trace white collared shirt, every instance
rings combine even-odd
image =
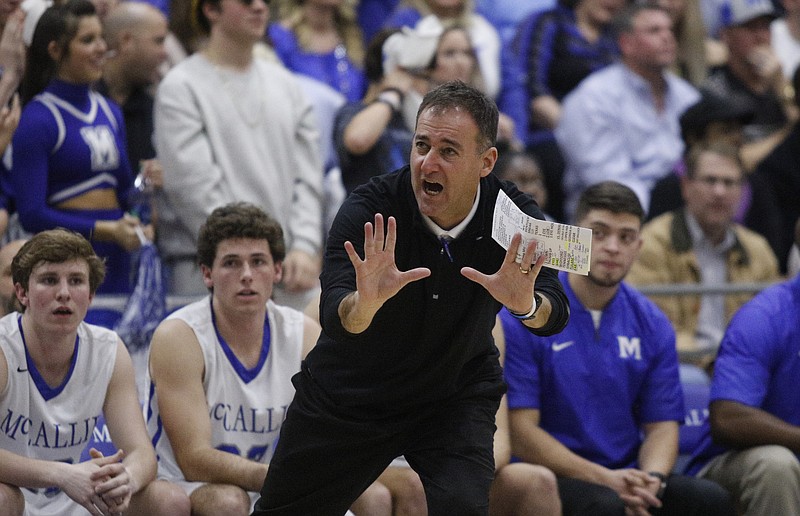
[[[722,242],[716,245],[708,240],[695,217],[686,210],[686,217],[687,225],[700,270],[701,284],[713,286],[728,283],[727,254],[735,243],[735,236],[732,228],[728,228]],[[708,294],[702,296],[695,337],[700,349],[715,349],[719,344],[726,328],[724,294]]]
[[[480,184],[479,184],[473,205],[469,213],[459,224],[448,230],[443,229],[436,224],[431,218],[423,214],[422,217],[426,225],[434,234],[438,238],[447,237],[445,238],[453,239],[457,238],[463,231],[472,219],[476,213],[480,199]]]

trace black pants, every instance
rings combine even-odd
[[[488,494],[494,475],[493,444],[494,420],[504,388],[499,380],[473,386],[459,397],[397,417],[362,419],[343,416],[306,372],[300,372],[293,379],[297,394],[290,406],[253,516],[280,515],[341,516],[398,455],[404,455],[410,466],[419,474],[425,490],[430,516],[451,515],[488,515]]]
[[[662,516],[735,516],[736,512],[729,493],[719,485],[711,481],[688,476],[672,474],[669,478],[660,509],[652,509],[650,513]],[[558,488],[562,504],[563,516],[625,516],[625,505],[617,493],[608,487],[571,478],[558,477]]]

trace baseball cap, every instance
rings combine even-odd
[[[720,6],[720,22],[723,27],[728,27],[742,25],[750,21],[763,16],[774,18],[778,16],[774,5],[771,0],[727,0]]]
[[[735,120],[745,125],[751,122],[755,115],[754,107],[735,98],[724,98],[715,93],[704,91],[699,101],[688,108],[681,116],[679,120],[683,138],[691,137],[700,138],[711,123]]]

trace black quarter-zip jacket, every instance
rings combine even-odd
[[[321,279],[322,291],[320,311],[323,331],[318,343],[305,360],[304,369],[339,408],[351,415],[369,418],[387,417],[447,399],[470,394],[472,386],[503,385],[502,373],[491,333],[500,304],[482,286],[462,277],[461,267],[470,266],[485,274],[495,274],[504,259],[505,251],[491,236],[493,211],[498,193],[501,189],[527,214],[543,219],[543,214],[531,197],[518,191],[512,183],[499,181],[492,173],[481,179],[481,194],[477,212],[462,233],[448,244],[449,253],[443,248],[442,243],[424,224],[412,190],[410,168],[406,166],[398,171],[377,177],[356,189],[344,202],[336,217],[329,235]],[[355,271],[344,248],[344,242],[349,240],[363,258],[364,224],[374,220],[375,213],[382,213],[385,222],[392,215],[397,221],[396,265],[401,272],[422,266],[431,269],[430,277],[410,283],[380,308],[368,329],[360,334],[351,334],[342,327],[338,307],[343,298],[356,289]],[[550,299],[553,309],[548,324],[534,333],[546,336],[562,331],[568,320],[568,302],[555,270],[543,268],[536,281],[536,290]]]

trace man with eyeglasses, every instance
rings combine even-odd
[[[726,143],[708,143],[695,146],[688,152],[686,160],[687,172],[680,185],[685,207],[660,215],[645,225],[642,234],[644,242],[642,250],[629,275],[629,281],[636,285],[671,284],[699,284],[710,287],[727,283],[774,282],[779,276],[776,257],[762,236],[734,222],[734,216],[740,200],[744,178],[742,166],[736,148]],[[706,366],[713,360],[727,324],[733,315],[753,294],[746,293],[722,294],[654,296],[654,300],[670,319],[677,333],[677,345],[683,360]]]

